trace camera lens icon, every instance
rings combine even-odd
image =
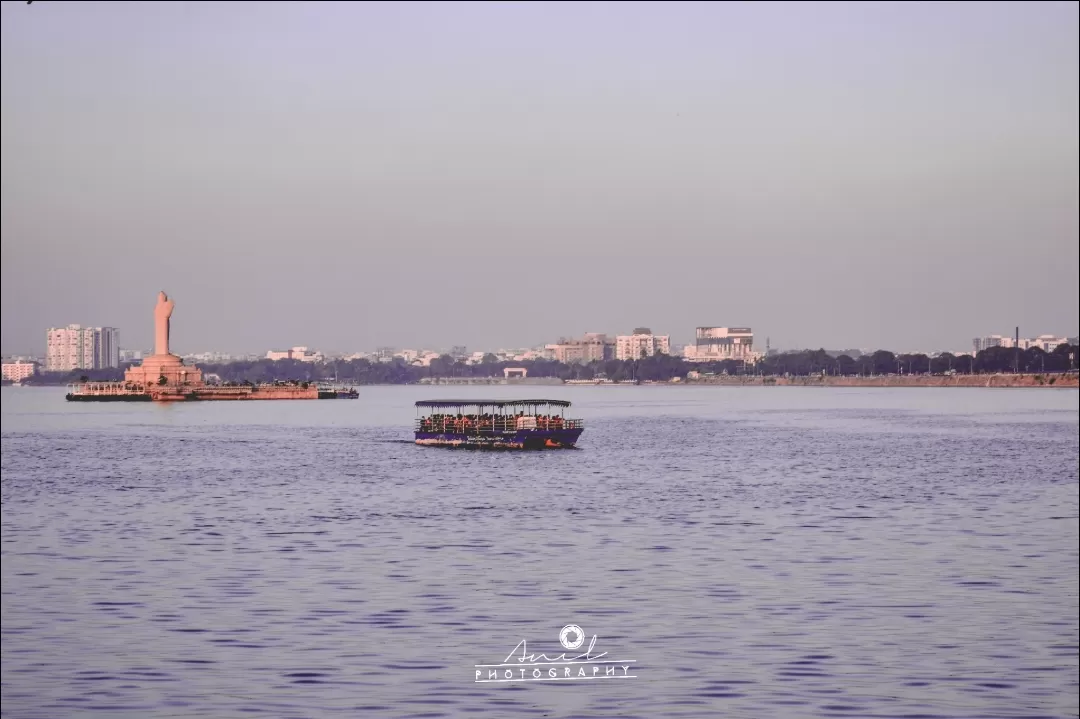
[[[582,646],[584,639],[584,631],[577,625],[571,624],[563,627],[559,635],[559,640],[562,646],[568,650],[575,650]]]

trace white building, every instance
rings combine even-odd
[[[36,374],[37,368],[37,363],[18,360],[12,362],[6,362],[2,363],[2,379],[14,382],[19,382]]]
[[[271,350],[267,352],[266,359],[277,361],[277,360],[290,359],[305,362],[322,362],[325,356],[320,352],[310,350],[305,346],[297,346],[285,351],[277,351]]]
[[[1029,346],[1034,347],[1038,347],[1045,352],[1050,353],[1054,351],[1059,346],[1063,344],[1069,344],[1068,337],[1057,337],[1053,335],[1041,335],[1036,338],[1030,340]]]
[[[182,359],[190,363],[227,363],[237,361],[237,357],[229,353],[215,352],[209,352],[191,353],[182,355]]]
[[[1013,343],[1013,339],[1004,337],[1000,335],[990,335],[992,336],[974,338],[973,343],[973,348],[976,353],[989,348],[1002,346],[1007,347],[1011,347]]]
[[[753,350],[753,335],[750,327],[697,327],[695,343],[684,347],[684,357],[689,361],[699,362],[720,361],[730,359],[754,362],[757,357]]]
[[[576,363],[586,363],[611,359],[615,354],[616,342],[610,339],[604,333],[587,333],[580,339],[560,339],[559,343],[546,345],[544,349],[552,354],[553,359],[563,364]]]
[[[973,343],[974,351],[977,352],[994,347],[1011,348],[1017,347],[1022,350],[1037,347],[1048,353],[1052,352],[1061,344],[1068,344],[1068,338],[1047,334],[1032,338],[1020,338],[1018,342],[1014,337],[996,335],[974,338]]]
[[[388,363],[392,362],[396,352],[395,348],[386,346],[376,349],[371,359],[378,362],[384,363]]]
[[[411,363],[413,366],[430,366],[431,362],[437,359],[441,356],[440,353],[432,351],[421,351]]]
[[[616,336],[615,358],[619,360],[628,360],[649,357],[659,354],[669,354],[670,346],[670,337],[666,335],[654,335],[649,328],[636,328],[632,335]]]
[[[323,353],[315,350],[311,350],[307,347],[293,347],[290,351],[290,358],[296,360],[303,362],[320,362],[324,361],[325,357]]]
[[[64,372],[79,369],[99,369],[119,367],[119,348],[118,329],[109,327],[83,327],[77,324],[72,324],[65,328],[51,328],[47,329],[46,370]]]

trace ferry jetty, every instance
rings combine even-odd
[[[517,400],[424,400],[416,402],[417,416],[415,427],[415,441],[417,445],[459,448],[494,449],[525,449],[574,448],[584,429],[583,420],[567,418],[565,414],[571,403],[567,401],[539,399]]]
[[[146,401],[159,402],[198,401],[358,399],[358,392],[352,387],[336,387],[306,382],[278,382],[262,384],[244,383],[213,385],[204,382],[201,370],[194,366],[185,365],[182,359],[169,351],[170,323],[174,303],[164,292],[160,292],[155,310],[155,354],[143,359],[141,364],[126,370],[124,380],[120,382],[87,382],[69,387],[66,397],[67,401]]]

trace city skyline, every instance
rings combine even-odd
[[[323,357],[372,356],[389,353],[399,356],[404,352],[452,354],[458,351],[471,355],[483,353],[502,353],[520,351],[545,351],[557,360],[561,354],[551,348],[564,342],[575,344],[591,341],[607,341],[611,346],[610,354],[614,358],[620,355],[619,344],[621,340],[630,340],[640,332],[656,335],[662,342],[654,350],[683,357],[686,348],[694,346],[695,339],[670,341],[671,333],[652,332],[650,328],[635,327],[631,332],[587,332],[577,337],[566,335],[521,345],[503,344],[481,347],[458,344],[441,346],[423,342],[413,345],[379,345],[360,348],[332,349],[314,348],[302,345],[281,345],[249,351],[214,348],[184,349],[177,353],[185,357],[218,357],[274,359],[292,358],[299,351],[305,361],[321,361]],[[116,340],[119,330],[114,327],[92,327],[70,324],[65,327],[51,327],[46,330],[45,350],[17,351],[3,350],[3,357],[43,358],[47,367],[53,364],[48,358],[57,334],[108,332],[110,337],[108,356],[115,358],[100,365],[116,367],[121,362],[140,359],[151,352],[148,344],[129,346]],[[781,352],[821,349],[832,351],[855,350],[866,352],[881,350],[909,352],[966,354],[972,352],[972,339],[953,346],[917,349],[910,348],[857,346],[853,344],[802,346],[787,346],[766,334],[756,333],[748,327],[729,330],[736,333],[745,333],[753,347],[752,353],[763,354],[770,348]],[[1069,340],[1079,334],[1074,331],[1070,333],[1020,332],[1020,347],[1039,346],[1049,340]],[[1013,347],[1013,336],[994,333],[974,337],[974,351],[992,346]],[[696,328],[699,342],[714,330],[729,331],[727,327],[700,326]],[[586,351],[588,358],[594,357]]]
[[[1080,238],[1078,5],[1072,3],[841,4],[233,4],[2,4],[2,351],[33,352],[45,327],[74,323],[120,327],[131,346],[148,346],[144,301],[163,286],[185,298],[183,348],[252,351],[303,345],[333,351],[388,346],[528,346],[546,339],[647,326],[686,344],[698,325],[739,323],[786,346],[965,348],[972,337],[1023,329],[1073,334],[1080,323]]]

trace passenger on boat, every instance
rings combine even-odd
[[[535,419],[535,428],[542,430],[562,430],[565,425],[564,417],[554,415],[525,415],[523,411],[516,414],[467,414],[452,415],[434,414],[419,419],[420,430],[426,432],[473,434],[488,432],[513,432],[519,427],[521,419],[530,418]]]

